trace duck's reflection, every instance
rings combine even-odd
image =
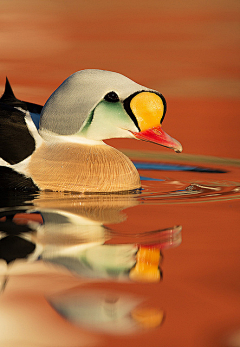
[[[162,258],[161,249],[179,245],[181,241],[181,226],[143,233],[136,243],[128,243],[127,235],[125,235],[125,244],[107,244],[108,239],[113,239],[117,234],[99,221],[63,211],[44,209],[37,211],[32,209],[26,210],[20,209],[13,211],[4,211],[0,213],[0,257],[8,264],[18,259],[25,259],[29,261],[40,260],[65,267],[74,274],[82,277],[117,280],[128,280],[146,282],[158,282],[161,278],[160,262]],[[118,219],[122,219],[121,214]]]
[[[122,235],[106,225],[122,222],[126,217],[121,211],[126,208],[137,205],[138,201],[133,195],[113,196],[91,196],[82,198],[61,194],[50,194],[44,193],[35,200],[28,206],[4,209],[0,210],[0,262],[7,266],[2,273],[1,281],[2,289],[7,290],[6,279],[10,276],[8,270],[9,265],[17,267],[18,261],[35,264],[40,263],[46,266],[51,265],[60,270],[64,269],[81,280],[81,283],[92,281],[102,281],[138,283],[158,283],[162,277],[162,271],[160,267],[162,259],[162,249],[177,246],[181,243],[181,226],[155,230],[151,232],[143,232],[136,235],[136,243],[131,242],[133,235]],[[140,329],[157,327],[163,322],[164,313],[162,309],[144,306],[144,300],[136,297],[121,293],[97,291],[85,291],[81,290],[73,295],[66,292],[60,295],[52,295],[47,299],[53,308],[62,316],[78,325],[90,328],[96,331],[121,334],[132,333]],[[118,243],[114,243],[114,238],[118,238]]]

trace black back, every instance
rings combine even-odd
[[[31,103],[17,99],[14,94],[11,86],[7,77],[6,78],[5,89],[3,94],[1,98],[0,99],[0,105],[3,104],[8,105],[14,107],[20,107],[24,110],[28,111],[32,113],[36,113],[40,114],[43,107],[43,106],[37,104]]]
[[[25,119],[25,112],[20,110],[16,109],[16,107],[20,107],[22,109],[31,113],[41,113],[42,106],[35,104],[22,101],[17,99],[14,94],[12,90],[11,85],[6,77],[5,91],[0,99],[0,157],[11,165],[19,163],[32,154],[35,149],[35,141],[33,137],[29,131]]]

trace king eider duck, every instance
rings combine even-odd
[[[134,138],[152,142],[173,149],[177,152],[181,152],[182,148],[180,143],[165,133],[161,127],[166,111],[166,102],[163,96],[158,92],[138,84],[118,73],[100,70],[91,69],[76,72],[69,77],[56,89],[43,106],[21,101],[16,98],[7,79],[5,91],[0,100],[0,187],[4,189],[70,191],[86,193],[91,192],[117,192],[135,190],[141,187],[140,177],[135,167],[128,157],[114,148],[105,144],[103,140],[113,138]]]

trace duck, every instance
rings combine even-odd
[[[54,91],[43,106],[17,99],[7,78],[5,89],[0,101],[0,188],[5,189],[36,191],[77,192],[86,194],[91,193],[116,193],[137,190],[141,188],[141,181],[137,170],[129,158],[119,151],[102,141],[112,138],[129,138],[151,142],[172,149],[176,152],[182,152],[182,145],[162,130],[162,123],[166,113],[166,101],[162,94],[157,91],[143,86],[116,72],[94,69],[86,69],[73,73]]]

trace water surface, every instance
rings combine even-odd
[[[201,346],[233,346],[238,335],[239,311],[239,214],[240,182],[239,178],[240,162],[236,160],[184,155],[179,157],[151,152],[140,152],[126,151],[137,167],[142,179],[143,190],[125,194],[91,195],[45,192],[35,195],[2,193],[0,215],[1,230],[0,245],[0,306],[1,346],[123,346],[173,346],[178,345]]]

